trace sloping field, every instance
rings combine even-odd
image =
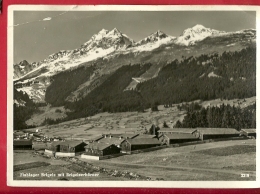
[[[162,178],[165,180],[187,181],[188,180],[205,180],[209,181],[216,180],[241,180],[245,181],[250,180],[255,180],[256,172],[256,154],[255,150],[256,144],[255,140],[237,140],[235,141],[224,141],[207,143],[187,146],[169,148],[148,152],[123,156],[97,162],[96,165],[113,168],[111,167],[115,166],[120,169],[125,169],[140,173],[146,176],[157,178]],[[249,177],[245,178],[241,177],[241,173],[249,174]]]
[[[60,137],[70,139],[79,139],[88,140],[96,137],[102,134],[106,134],[137,133],[142,133],[151,128],[152,124],[160,125],[158,126],[162,128],[164,121],[171,128],[178,120],[182,121],[185,115],[185,111],[181,111],[176,107],[180,104],[174,104],[173,107],[166,108],[162,105],[158,106],[159,111],[151,112],[150,109],[146,110],[144,113],[136,112],[110,113],[101,113],[90,117],[84,118],[68,121],[54,125],[37,127],[37,128],[42,130],[42,134],[49,137]],[[257,100],[254,96],[250,98],[244,99],[224,100],[218,99],[204,102],[196,101],[204,107],[209,106],[219,106],[223,104],[228,104],[236,106],[245,107],[251,105]],[[48,115],[53,115],[55,111],[55,108],[49,108],[47,113],[38,114],[39,118],[44,118]],[[36,120],[37,116],[35,114],[32,119]],[[35,129],[29,129],[25,131],[35,131]],[[58,114],[65,114],[63,112]]]

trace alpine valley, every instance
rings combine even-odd
[[[25,60],[13,65],[14,75],[14,104],[16,108],[29,106],[30,107],[41,104],[47,104],[53,107],[64,107],[67,111],[66,120],[74,119],[92,115],[102,112],[140,111],[159,104],[169,105],[175,103],[187,102],[197,100],[205,101],[219,98],[223,99],[248,98],[256,95],[256,29],[246,29],[234,32],[228,32],[207,28],[201,25],[196,25],[187,29],[178,37],[170,36],[159,30],[137,42],[115,28],[110,31],[103,29],[93,36],[79,47],[73,50],[61,50],[50,55],[42,61],[30,63]],[[28,114],[33,113],[33,107]]]

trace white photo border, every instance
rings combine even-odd
[[[8,13],[7,36],[8,40],[7,49],[7,186],[24,187],[77,187],[120,188],[200,188],[256,188],[260,187],[259,170],[258,164],[256,167],[256,181],[119,181],[68,181],[65,186],[64,181],[37,181],[13,180],[13,50],[14,46],[13,37],[13,30],[14,20],[13,15],[14,11],[256,11],[256,42],[258,47],[259,42],[260,16],[260,6],[237,6],[223,5],[219,6],[211,5],[154,5],[82,5],[10,5],[8,8]],[[256,104],[257,120],[260,119],[259,114],[260,106],[258,102],[259,90],[259,79],[257,79],[256,98]],[[260,51],[257,46],[257,56],[256,63],[258,67],[259,61]],[[260,68],[256,68],[256,78],[260,73]],[[259,162],[259,152],[256,155],[256,165]],[[256,147],[259,147],[259,138],[256,141]],[[256,128],[260,127],[258,121],[256,124]]]

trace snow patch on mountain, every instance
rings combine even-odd
[[[26,92],[31,99],[36,102],[41,102],[45,95],[45,90],[43,89],[36,89],[32,87],[29,86],[29,87],[18,88],[17,91],[21,91]]]
[[[235,46],[237,44],[233,43],[231,44],[225,45],[228,47]]]
[[[18,107],[21,106],[25,106],[26,102],[22,100],[20,100],[14,99],[13,103],[17,105]]]
[[[203,74],[198,77],[200,78],[204,77],[205,73],[203,73]]]
[[[218,75],[213,72],[210,72],[208,75],[209,79],[211,77],[215,77],[219,78],[222,77]]]

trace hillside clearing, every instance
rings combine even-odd
[[[159,111],[151,112],[150,109],[146,110],[144,113],[138,112],[106,113],[100,113],[90,117],[82,118],[64,122],[54,125],[37,127],[37,129],[40,129],[42,134],[51,137],[60,137],[68,139],[88,140],[98,136],[102,134],[107,134],[138,133],[142,133],[146,131],[144,129],[149,130],[153,123],[160,126],[158,127],[163,127],[164,120],[169,127],[173,127],[178,120],[182,121],[185,115],[185,111],[178,110],[177,106],[182,104],[173,104],[173,107],[166,108],[162,105],[158,106]],[[219,106],[223,104],[228,104],[232,106],[239,106],[242,108],[246,107],[255,103],[257,97],[252,97],[250,98],[242,99],[224,100],[218,99],[207,101],[202,102],[198,100],[193,102],[198,102],[201,106],[205,107],[210,106]],[[33,116],[33,119],[35,122],[42,123],[47,115],[55,116],[55,111],[57,108],[51,107],[53,108],[47,107],[45,112]],[[65,113],[63,108],[58,108],[62,110],[62,113],[56,113],[60,116]],[[24,130],[30,132],[35,132],[35,128]]]

